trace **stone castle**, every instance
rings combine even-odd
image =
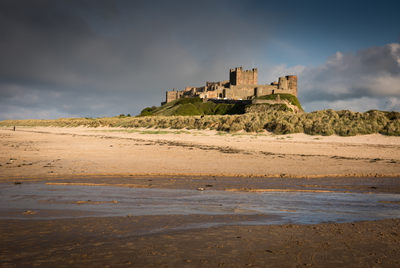
[[[252,70],[245,70],[241,67],[231,68],[229,74],[229,80],[217,82],[206,82],[206,85],[201,87],[187,87],[183,90],[174,90],[166,92],[166,100],[163,104],[170,102],[183,97],[199,97],[205,100],[208,99],[233,100],[248,100],[260,96],[281,93],[286,93],[291,94],[297,97],[297,76],[293,75],[279,77],[278,82],[272,82],[271,84],[259,85],[257,83],[257,68],[253,68]]]

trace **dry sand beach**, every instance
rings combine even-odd
[[[398,177],[400,173],[400,141],[398,137],[385,136],[378,134],[350,137],[328,136],[313,136],[302,134],[281,135],[240,133],[230,134],[224,132],[189,130],[122,129],[118,128],[90,128],[18,127],[15,132],[7,128],[0,128],[0,179],[49,177],[54,178],[72,175],[184,175],[260,177],[372,177],[392,176]]]
[[[10,128],[0,128],[0,182],[3,196],[10,195],[14,201],[24,198],[5,192],[22,187],[52,187],[49,192],[56,193],[65,187],[90,187],[94,189],[132,189],[206,192],[241,193],[255,195],[272,192],[284,194],[349,194],[372,199],[377,193],[379,198],[386,196],[396,197],[400,192],[400,138],[375,134],[350,137],[326,136],[310,136],[302,134],[283,135],[238,133],[234,134],[212,131],[156,129],[18,127],[15,132]],[[225,214],[141,215],[109,216],[89,214],[83,215],[80,210],[40,210],[42,204],[58,205],[58,200],[32,194],[31,198],[39,203],[38,209],[28,210],[24,207],[0,210],[0,267],[28,266],[59,267],[63,266],[130,267],[333,267],[341,266],[362,267],[398,267],[400,263],[400,219],[339,223],[264,225],[275,221],[277,216],[266,213],[237,213]],[[124,200],[102,199],[87,199],[69,201],[68,206],[84,207],[117,206]],[[399,211],[399,201],[378,201],[381,206]],[[374,215],[370,219],[380,219]]]

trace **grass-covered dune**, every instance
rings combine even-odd
[[[294,114],[290,112],[272,110],[268,112],[230,115],[181,116],[153,116],[98,118],[94,119],[86,118],[73,118],[49,120],[6,120],[0,122],[0,126],[45,126],[68,127],[84,126],[89,127],[97,127],[101,126],[130,128],[143,127],[147,128],[198,129],[208,129],[233,132],[243,130],[247,132],[257,132],[266,130],[277,134],[300,133],[304,133],[312,135],[332,135],[349,136],[361,134],[365,134],[380,133],[386,135],[391,135],[400,136],[400,112],[388,112],[373,110],[363,113],[349,111],[345,110],[341,111],[325,110],[308,113]]]

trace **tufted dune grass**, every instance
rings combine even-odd
[[[308,113],[294,114],[290,112],[278,110],[272,110],[267,112],[251,112],[242,114],[226,115],[170,116],[149,116],[127,117],[89,118],[63,118],[51,120],[8,120],[0,121],[0,126],[42,126],[65,127],[76,127],[80,126],[89,127],[153,128],[162,129],[168,128],[175,129],[206,129],[230,132],[244,131],[249,132],[260,132],[266,130],[275,134],[305,133],[311,135],[330,135],[349,136],[378,133],[385,135],[400,136],[400,113],[374,110],[362,113],[345,110],[340,111],[328,110],[324,110]]]

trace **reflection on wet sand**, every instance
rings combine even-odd
[[[378,220],[398,217],[400,213],[400,195],[396,194],[380,193],[345,193],[337,191],[292,189],[247,189],[241,190],[230,188],[224,191],[208,188],[202,191],[185,189],[164,189],[120,186],[126,184],[116,184],[112,186],[102,183],[25,183],[20,185],[10,184],[2,184],[0,188],[1,193],[0,202],[0,217],[4,219],[22,219],[26,217],[26,213],[9,216],[3,212],[12,210],[35,211],[28,216],[33,219],[51,219],[76,217],[76,213],[70,214],[71,210],[91,213],[101,216],[114,216],[173,215],[192,215],[196,214],[205,215],[264,215],[273,216],[273,222],[268,218],[257,223],[261,224],[310,223],[333,222],[346,222],[366,220]],[[49,211],[65,211],[54,215]]]
[[[132,183],[123,179],[106,182],[85,180],[59,183],[0,183],[0,266],[51,266],[64,267],[79,266],[158,267],[183,267],[303,266],[333,266],[351,264],[356,267],[365,267],[372,263],[393,267],[400,263],[400,220],[389,220],[400,216],[400,196],[396,192],[388,193],[380,192],[370,193],[371,182],[360,181],[362,192],[343,192],[341,183],[335,187],[333,179],[329,181],[330,190],[322,190],[322,184],[304,189],[304,182],[298,181],[289,188],[279,188],[283,180],[275,185],[273,179],[268,182],[274,189],[267,189],[265,182],[248,184],[248,180],[228,180],[216,181],[209,178],[193,180],[182,190],[178,179],[172,184],[175,188],[134,187],[150,181],[157,185],[159,179],[148,178]],[[374,188],[383,188],[390,180],[378,185],[375,181]],[[328,224],[304,225],[322,222],[332,222]],[[377,221],[359,222],[364,220],[381,220]],[[195,190],[202,185],[203,191]]]

